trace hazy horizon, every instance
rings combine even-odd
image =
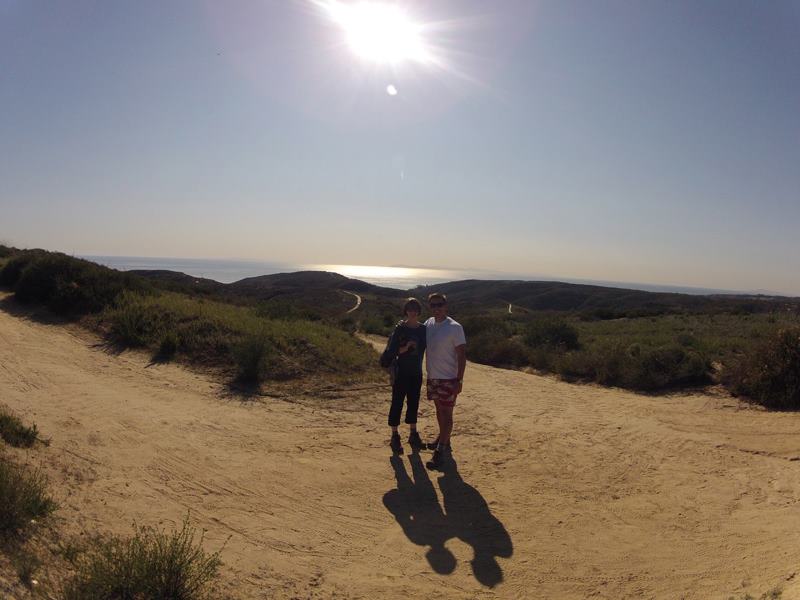
[[[372,3],[405,7],[411,24],[419,24],[419,44],[387,58],[368,31],[356,39],[336,11],[354,2],[288,0],[103,4],[83,1],[54,5],[0,0],[0,155],[0,240],[19,247],[43,247],[76,255],[182,257],[283,262],[289,264],[420,265],[551,278],[799,295],[800,139],[800,5],[796,2],[655,2],[646,4],[455,0]]]
[[[392,265],[342,265],[318,263],[306,264],[296,264],[246,259],[225,259],[182,257],[78,255],[83,258],[120,270],[169,270],[224,283],[231,283],[246,278],[279,273],[309,270],[334,272],[380,286],[406,290],[422,285],[430,285],[468,279],[487,280],[554,281],[578,284],[632,289],[645,291],[682,293],[694,295],[729,294],[760,294],[764,295],[794,297],[794,294],[772,290],[743,289],[737,290],[642,282],[595,280],[530,273],[511,273],[499,271],[486,271],[430,266]]]

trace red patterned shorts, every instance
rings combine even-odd
[[[436,404],[448,407],[453,407],[456,402],[456,391],[458,387],[458,379],[428,379],[426,386],[428,400],[432,401]]]

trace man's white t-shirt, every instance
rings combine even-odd
[[[427,375],[428,379],[458,379],[458,359],[455,347],[466,344],[463,326],[448,316],[442,321],[437,323],[435,318],[431,317],[425,322],[426,330],[426,355]]]

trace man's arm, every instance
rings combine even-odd
[[[466,343],[461,345],[455,347],[457,355],[458,365],[458,379],[457,394],[461,393],[463,386],[463,380],[466,364]]]

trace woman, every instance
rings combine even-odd
[[[392,361],[396,361],[397,370],[392,385],[392,401],[388,419],[388,423],[392,431],[390,442],[391,449],[399,454],[403,452],[400,436],[398,431],[404,398],[407,402],[405,422],[411,427],[408,441],[412,448],[419,449],[424,446],[416,428],[422,378],[422,361],[426,346],[426,338],[425,325],[419,321],[422,308],[420,302],[414,298],[408,298],[403,309],[404,319],[398,323],[390,337],[386,349],[381,358],[381,365],[388,366]]]

